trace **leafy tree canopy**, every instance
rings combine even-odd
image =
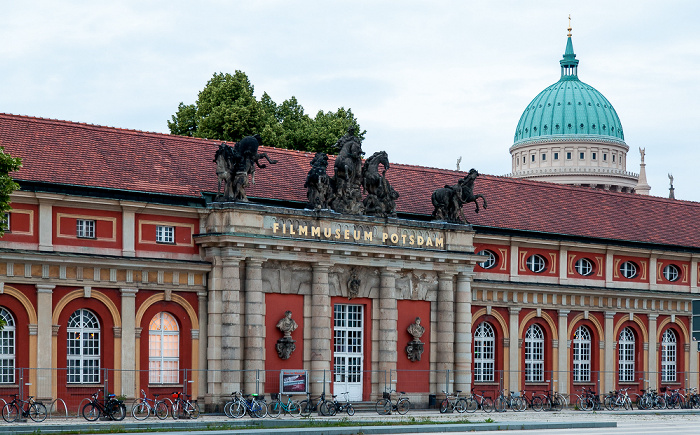
[[[19,170],[21,166],[21,158],[15,158],[4,152],[4,147],[0,147],[0,232],[0,236],[4,235],[5,225],[5,214],[11,209],[10,204],[10,194],[15,190],[19,189],[19,185],[10,177],[9,173]]]
[[[319,111],[313,118],[304,113],[304,109],[294,96],[278,105],[266,92],[258,101],[254,95],[254,88],[244,71],[236,71],[233,75],[226,73],[214,74],[200,93],[195,104],[187,105],[181,102],[168,124],[171,134],[229,141],[237,141],[246,136],[258,133],[262,136],[264,145],[313,152],[337,153],[333,146],[341,136],[345,134],[350,126],[354,125],[359,138],[363,141],[366,131],[361,130],[359,125],[351,110],[342,107],[334,112]]]

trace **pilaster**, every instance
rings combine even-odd
[[[601,388],[601,391],[609,391],[614,389],[615,361],[615,349],[614,342],[615,344],[614,329],[614,317],[617,312],[609,311],[604,312],[605,320],[604,329],[605,341],[604,372],[603,380],[604,378],[604,384]]]
[[[658,370],[657,357],[658,354],[657,349],[657,322],[658,314],[649,314],[648,317],[649,324],[648,333],[648,363],[646,369],[648,374],[647,376],[649,383],[649,388],[657,388],[659,376]]]
[[[52,299],[52,295],[55,285],[36,284],[37,299],[36,354],[37,380],[36,378],[36,394],[38,399],[46,400],[52,397],[52,384],[53,380],[52,365],[53,344],[52,335],[52,312],[53,308]]]
[[[265,325],[264,321],[265,311],[264,294],[262,290],[262,259],[252,258],[245,261],[246,270],[245,289],[245,328],[244,391],[248,393],[261,393],[264,382],[265,334]],[[262,385],[258,384],[259,379]]]
[[[51,200],[41,199],[39,201],[39,251],[53,251],[53,245],[52,241],[53,233],[53,222],[52,207],[53,203]]]
[[[398,269],[387,268],[381,270],[380,277],[379,304],[381,315],[379,322],[379,354],[378,369],[387,373],[390,371],[395,371],[397,367],[397,352],[398,332],[397,328],[398,314],[396,295],[396,273]]]
[[[198,292],[198,313],[200,326],[199,337],[199,348],[193,351],[198,352],[199,364],[199,370],[197,374],[199,382],[198,381],[199,390],[197,394],[200,397],[205,397],[207,390],[207,344],[208,340],[207,333],[208,318],[207,303],[207,295],[206,291]]]
[[[567,343],[568,345],[568,316],[570,312],[569,310],[558,310],[558,350],[559,368],[557,373],[558,391],[563,394],[568,394],[569,390],[569,380],[568,371],[570,366],[568,361],[569,353]]]
[[[509,374],[509,389],[513,391],[520,391],[520,377],[521,365],[519,357],[519,315],[521,308],[519,307],[509,307],[509,332],[510,342],[508,359],[511,363]]]
[[[135,218],[135,207],[123,206],[122,209],[122,255],[125,257],[135,257],[135,241],[136,237]]]
[[[122,331],[121,344],[122,342],[121,357],[121,394],[129,398],[138,397],[136,389],[135,378],[136,377],[135,332],[136,325],[135,320],[135,299],[138,289],[132,288],[121,288],[121,305]]]
[[[242,313],[243,309],[241,301],[242,285],[240,277],[240,270],[242,258],[228,256],[227,253],[222,253],[221,282],[221,292],[208,292],[208,303],[209,307],[217,303],[222,307],[220,314],[214,313],[210,309],[207,317],[210,326],[219,322],[221,326],[215,329],[220,345],[220,358],[219,369],[224,371],[221,375],[221,388],[223,394],[229,394],[234,391],[242,390],[241,377],[242,361],[244,357],[242,349],[243,323]],[[212,341],[212,328],[208,330],[210,344]],[[245,393],[254,393],[249,390]],[[211,365],[208,370],[212,370]]]
[[[314,264],[312,267],[311,302],[311,358],[310,387],[312,394],[317,395],[329,390],[325,385],[330,385],[331,333],[331,310],[329,282],[329,272],[330,264]]]

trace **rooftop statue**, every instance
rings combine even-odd
[[[218,179],[218,193],[217,200],[232,201],[247,201],[246,189],[249,184],[249,176],[252,180],[255,185],[255,168],[265,168],[266,164],[261,164],[260,160],[264,158],[272,165],[278,162],[269,158],[266,153],[258,153],[258,149],[262,142],[261,136],[257,135],[244,137],[232,147],[222,142],[215,154],[216,171]],[[223,181],[224,189],[223,198],[221,194],[221,185]]]
[[[386,177],[386,173],[390,166],[387,153],[383,150],[375,153],[365,161],[362,171],[362,186],[367,196],[363,202],[365,214],[383,217],[396,216],[396,205],[395,200],[399,198],[399,194],[391,186]],[[380,163],[384,168],[381,175],[378,170]]]
[[[306,181],[303,187],[307,188],[307,208],[314,210],[328,209],[332,194],[330,179],[327,173],[328,157],[325,153],[318,152],[310,163],[312,168],[308,172]]]
[[[479,175],[478,171],[472,168],[466,176],[459,180],[456,185],[449,186],[447,185],[434,191],[431,198],[435,208],[432,215],[433,220],[441,220],[456,223],[464,222],[468,223],[462,211],[462,205],[471,202],[475,202],[475,212],[479,213],[479,205],[477,199],[481,198],[483,202],[483,207],[487,209],[487,203],[485,197],[481,194],[473,194],[474,181]]]
[[[350,126],[347,133],[339,139],[335,146],[339,151],[334,164],[334,175],[331,181],[331,185],[333,189],[333,198],[331,202],[331,208],[338,213],[353,214],[357,215],[362,214],[363,210],[362,197],[360,188],[361,184],[361,179],[362,159],[364,152],[362,151],[360,139],[355,134],[355,126]]]

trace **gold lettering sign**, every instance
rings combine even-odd
[[[374,242],[374,231],[368,231],[364,229],[344,228],[336,228],[299,224],[273,222],[272,229],[273,234],[281,234],[287,236],[307,237],[336,241],[363,242]],[[407,234],[381,232],[381,244],[388,245],[445,249],[444,238],[438,234],[431,234],[427,232],[422,232],[421,235],[416,231],[409,230]]]

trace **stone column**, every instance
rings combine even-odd
[[[135,337],[135,330],[136,326],[135,319],[135,297],[138,290],[134,288],[121,288],[121,295],[122,338],[121,363],[121,394],[129,398],[139,397],[135,388],[136,370]]]
[[[605,342],[604,373],[603,377],[604,381],[604,385],[601,388],[601,392],[606,392],[614,389],[615,369],[615,353],[614,318],[616,312],[607,311],[604,313],[605,319],[604,331],[605,337]]]
[[[509,353],[508,357],[510,362],[510,371],[508,375],[509,381],[509,388],[513,391],[520,391],[520,381],[519,383],[520,372],[522,368],[519,356],[520,341],[519,332],[519,315],[521,308],[519,307],[509,307],[509,332],[510,340]]]
[[[212,269],[208,276],[207,330],[208,339],[207,346],[207,395],[204,403],[217,405],[220,401],[223,387],[230,394],[231,385],[222,384],[222,305],[223,281],[222,277],[223,267],[223,263],[219,255],[218,250],[212,250],[208,253],[207,258],[212,264]]]
[[[396,272],[399,270],[388,268],[381,270],[379,297],[379,304],[381,315],[379,322],[379,354],[378,369],[385,372],[388,380],[390,371],[396,371],[397,367],[397,352],[398,332],[397,327],[398,315],[396,295]],[[404,348],[406,343],[398,343],[398,347]]]
[[[309,375],[309,381],[312,394],[318,395],[325,391],[330,393],[330,383],[331,337],[331,318],[332,310],[329,291],[329,264],[314,264],[313,269],[313,274],[311,288],[311,371]]]
[[[454,317],[454,287],[453,283],[454,273],[452,272],[443,271],[439,273],[437,312],[437,349],[436,353],[437,361],[437,370],[441,371],[445,370],[454,371],[454,344],[455,340]],[[438,380],[443,375],[438,374]],[[452,390],[452,388],[447,389]]]
[[[649,388],[657,388],[658,384],[659,375],[658,371],[657,358],[658,353],[657,348],[657,322],[658,314],[649,314],[648,317],[649,321],[648,338],[648,361],[646,369],[648,373],[646,377],[649,382]]]
[[[55,285],[50,285],[36,284],[37,300],[37,364],[36,391],[37,399],[45,400],[52,397],[52,384],[53,380],[52,371],[52,357],[54,349],[52,349],[52,313],[53,309],[52,302],[52,295]]]
[[[559,344],[558,348],[559,352],[559,359],[558,363],[559,367],[556,378],[558,381],[558,391],[563,394],[567,394],[569,391],[569,371],[571,368],[569,362],[568,333],[568,318],[569,310],[558,310],[558,332]]]
[[[207,295],[206,291],[198,292],[198,313],[200,326],[199,333],[199,349],[192,349],[197,352],[199,356],[199,372],[197,372],[199,389],[197,396],[201,398],[205,397],[207,393],[207,341],[208,343],[207,330],[208,321],[207,316]]]
[[[246,259],[245,302],[245,318],[244,383],[244,392],[249,393],[262,393],[264,388],[265,330],[265,300],[262,285],[262,259]]]
[[[457,276],[457,285],[455,297],[455,390],[461,390],[466,394],[471,391],[472,349],[472,322],[471,303],[472,297],[471,280],[474,275],[471,268],[465,272],[460,272]]]
[[[214,317],[219,319],[221,326],[218,335],[221,348],[220,356],[221,360],[220,366],[223,371],[220,375],[222,382],[220,386],[222,395],[226,396],[242,389],[242,378],[241,374],[243,354],[242,347],[243,322],[241,297],[242,287],[240,276],[240,264],[243,259],[231,256],[226,251],[222,259],[221,286],[222,291],[218,294],[209,292],[208,303],[210,308],[214,302],[221,305],[221,314],[215,314]],[[210,325],[218,320],[212,318],[211,309],[208,314],[208,321]],[[210,347],[212,340],[210,328],[208,332]],[[249,394],[255,391],[244,391]]]

